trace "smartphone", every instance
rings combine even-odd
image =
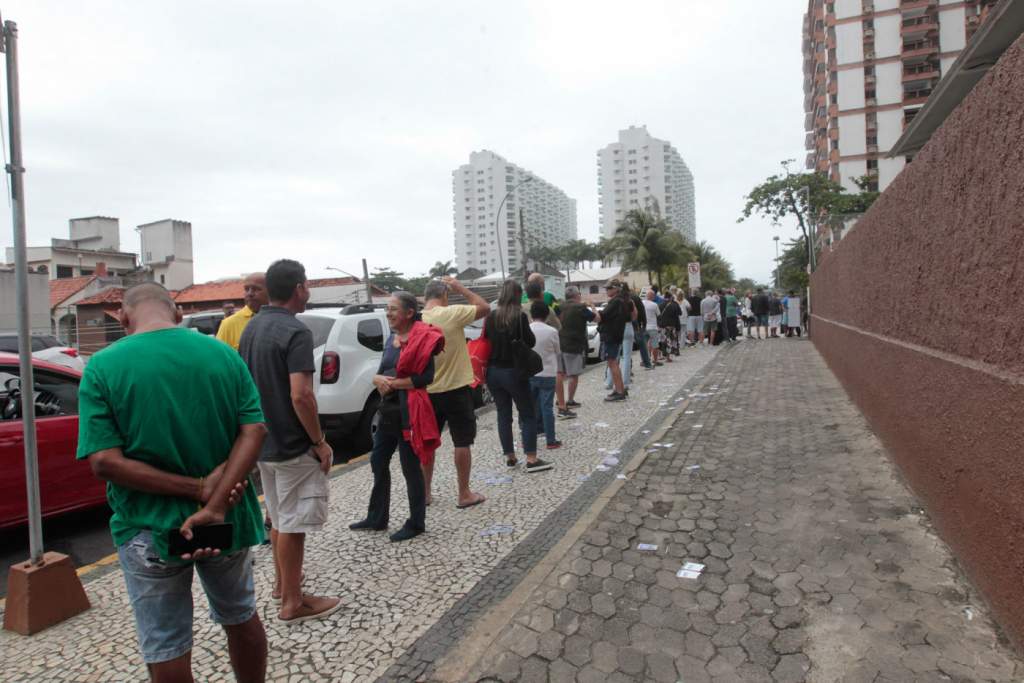
[[[179,528],[169,530],[168,534],[169,556],[180,556],[186,554],[191,554],[196,550],[208,548],[222,550],[227,550],[233,546],[233,524],[226,523],[197,526],[192,529],[193,538],[189,541],[182,535]]]

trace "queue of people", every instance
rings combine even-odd
[[[800,337],[807,326],[807,313],[803,306],[800,298],[796,296],[793,290],[789,290],[781,299],[776,292],[758,287],[753,295],[749,289],[745,294],[743,305],[743,320],[746,331],[746,337],[750,339],[761,339],[761,330],[764,329],[765,334],[764,338]],[[751,328],[755,328],[755,334],[751,334]]]

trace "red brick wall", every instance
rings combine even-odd
[[[814,343],[867,418],[1008,634],[1022,650],[1024,645],[1024,37],[1012,47],[814,274],[811,280],[812,336]]]

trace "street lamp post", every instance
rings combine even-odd
[[[358,282],[361,278],[341,269],[332,267],[325,267],[326,270],[332,270],[336,271],[353,278]],[[359,293],[358,289],[355,293],[356,297],[356,303],[359,303],[358,298],[359,300]]]
[[[501,238],[499,225],[498,221],[501,220],[501,214],[502,208],[505,202],[512,193],[522,185],[531,181],[535,178],[532,177],[528,177],[516,185],[506,194],[499,206],[496,216],[496,229],[498,250],[502,273],[503,281],[505,278],[505,265],[503,259],[501,248]],[[523,255],[524,260],[525,262],[525,253]]]
[[[780,287],[780,273],[779,250],[779,235],[772,238],[775,242],[776,252],[776,264],[775,283],[776,287]]]

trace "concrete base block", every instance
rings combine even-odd
[[[69,557],[59,553],[48,552],[44,554],[43,563],[33,567],[29,561],[12,566],[9,571],[4,619],[4,628],[27,636],[36,633],[88,609],[90,604],[75,568]]]

